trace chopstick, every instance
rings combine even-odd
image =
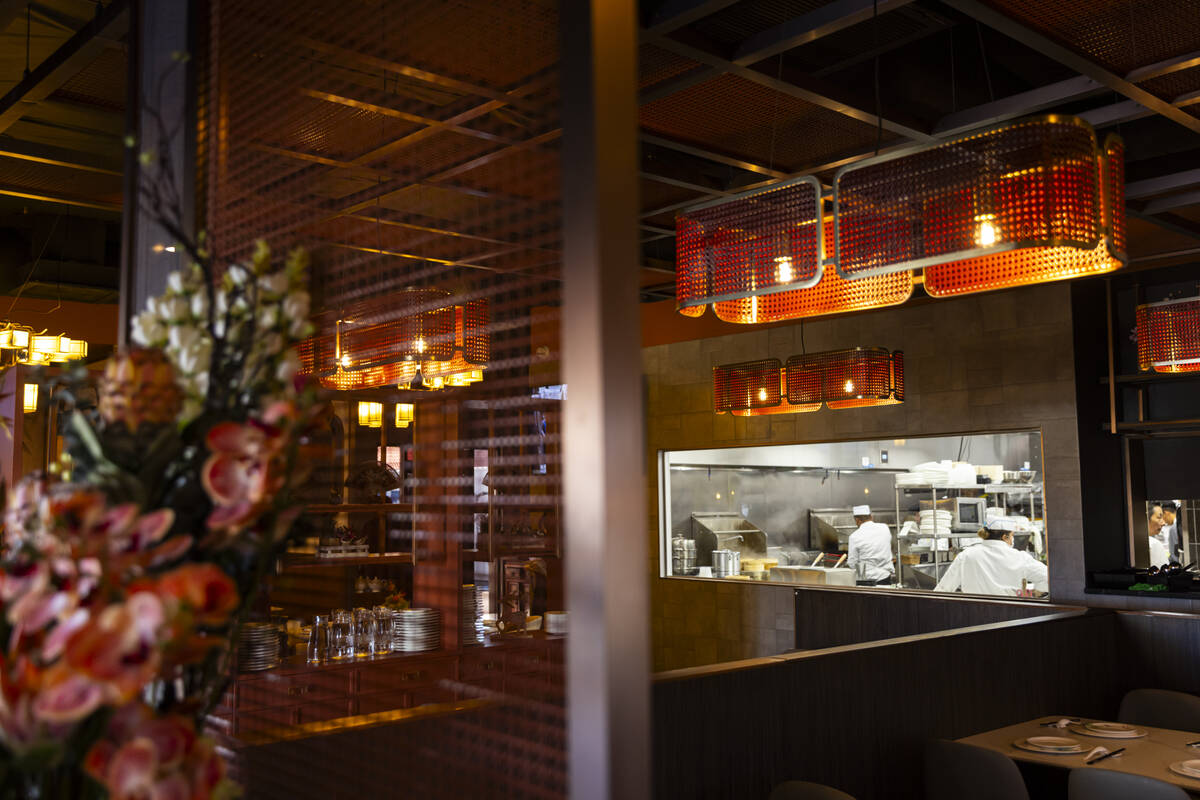
[[[1096,763],[1100,761],[1116,755],[1125,751],[1126,748],[1122,747],[1085,762],[1088,765]]]
[[[1186,744],[1185,746],[1191,747],[1200,746],[1200,740],[1196,741],[1187,743]]]

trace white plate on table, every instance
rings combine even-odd
[[[1200,759],[1187,760],[1171,763],[1168,768],[1173,772],[1180,775],[1194,779],[1200,780]]]
[[[1047,736],[1033,736],[1013,742],[1013,746],[1023,750],[1046,754],[1082,754],[1088,750],[1083,744],[1076,740],[1063,737]]]
[[[1071,731],[1085,735],[1103,738],[1122,739],[1135,739],[1147,736],[1148,731],[1133,726],[1120,723],[1102,722],[1085,722],[1068,726]]]

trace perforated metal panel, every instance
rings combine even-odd
[[[1076,118],[1042,117],[907,154],[870,160],[841,170],[835,181],[836,266],[843,277],[856,278],[924,266],[927,291],[936,297],[1110,271],[1121,264],[1102,244],[1106,229],[1101,195],[1110,191],[1100,180],[1100,156],[1092,128]]]
[[[782,398],[782,366],[780,360],[772,358],[713,367],[714,410],[718,413],[729,411],[753,411],[778,406]]]
[[[1136,318],[1139,369],[1168,373],[1200,371],[1200,296],[1137,306]]]
[[[786,365],[787,398],[790,403],[801,404],[825,402],[832,409],[900,402],[903,398],[903,378],[902,353],[895,353],[901,363],[898,373],[900,382],[898,391],[893,364],[893,354],[882,348],[855,348],[791,356]]]
[[[677,216],[677,253],[676,272],[677,304],[682,307],[751,296],[758,296],[816,285],[821,276],[821,255],[823,251],[820,187],[815,179],[807,177],[689,210]]]

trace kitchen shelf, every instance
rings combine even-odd
[[[288,568],[305,568],[341,566],[384,565],[413,563],[413,557],[411,553],[399,553],[401,554],[332,558],[319,558],[312,556],[303,556],[292,560],[287,556],[296,554],[285,554],[283,565]]]
[[[408,504],[392,503],[348,504],[316,504],[304,506],[304,512],[317,514],[336,513],[382,512],[410,512],[412,506]]]

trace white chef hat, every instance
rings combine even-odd
[[[1013,520],[1007,517],[999,517],[990,521],[986,526],[988,530],[1012,532],[1016,527]]]
[[[857,505],[852,508],[852,514],[857,517],[862,516],[871,516],[871,510],[869,505]]]

